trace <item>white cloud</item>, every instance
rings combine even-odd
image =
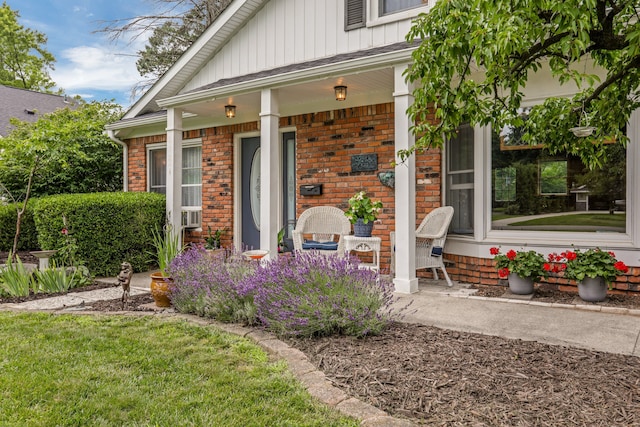
[[[119,52],[100,46],[79,46],[62,51],[61,56],[63,61],[59,60],[55,70],[51,72],[52,78],[58,85],[66,91],[79,90],[127,90],[134,86],[141,78],[138,73],[135,64],[137,57],[135,53]]]

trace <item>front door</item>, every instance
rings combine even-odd
[[[241,139],[241,171],[242,183],[241,187],[242,201],[241,207],[242,223],[242,250],[260,248],[260,143],[260,137],[252,137]]]
[[[260,137],[255,137],[241,139],[241,186],[242,241],[243,249],[260,249],[260,197],[261,193],[260,166]],[[282,146],[283,160],[282,171],[283,175],[281,179],[283,186],[282,190],[284,195],[282,204],[283,220],[282,226],[285,230],[285,243],[290,251],[292,248],[291,233],[295,226],[296,189],[295,184],[295,132],[282,133]]]

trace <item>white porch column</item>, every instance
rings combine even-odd
[[[182,200],[182,116],[182,109],[170,108],[167,111],[167,123],[166,170],[166,209],[169,223],[174,231],[182,238],[181,210]]]
[[[415,179],[416,175],[414,154],[409,159],[395,167],[395,248],[396,252],[395,261],[395,273],[394,284],[396,292],[407,293],[413,293],[418,291],[418,282],[415,266],[416,188]],[[406,82],[403,73],[409,64],[403,64],[394,66],[394,80],[395,142],[395,150],[407,149],[413,145],[415,141],[414,136],[410,130],[411,122],[406,113],[407,109],[413,103],[413,98],[410,84]]]
[[[279,230],[278,217],[280,202],[279,179],[282,166],[279,139],[279,105],[276,91],[271,89],[263,89],[261,95],[260,130],[261,164],[260,225],[260,249],[269,251],[268,258],[272,259],[277,257],[277,234]]]

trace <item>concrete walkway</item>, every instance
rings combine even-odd
[[[613,353],[640,356],[640,310],[584,304],[577,296],[572,304],[555,304],[532,301],[530,296],[513,295],[507,292],[508,298],[490,298],[474,296],[471,290],[464,285],[456,285],[449,289],[444,282],[430,281],[420,281],[419,292],[409,295],[399,295],[397,306],[403,306],[411,302],[410,309],[403,321],[409,323],[420,323],[447,329],[478,333],[508,338],[535,341],[555,345],[583,348]]]
[[[640,356],[640,310],[584,304],[576,297],[575,304],[557,304],[534,302],[529,297],[506,294],[505,298],[489,298],[474,296],[468,285],[458,284],[449,289],[445,282],[421,280],[418,293],[409,295],[397,294],[396,308],[412,303],[404,316],[403,322],[424,324],[442,328],[509,338],[536,341],[554,345],[583,348],[627,355]],[[230,333],[248,337],[271,353],[286,360],[291,371],[313,396],[322,402],[360,420],[362,426],[372,427],[383,426],[396,427],[413,426],[409,421],[392,417],[379,409],[347,395],[341,390],[333,386],[321,371],[316,370],[303,353],[279,340],[274,336],[257,329],[231,324],[224,324],[194,316],[178,314],[172,309],[163,309],[158,313],[205,325],[214,325]],[[92,301],[120,298],[123,293],[118,286],[94,291],[75,292],[62,296],[16,304],[1,304],[0,310],[47,310],[59,313],[72,312],[89,314]],[[131,285],[131,296],[149,292],[149,273],[133,274]],[[117,284],[116,278],[98,279],[102,282]],[[136,312],[141,316],[147,312]]]

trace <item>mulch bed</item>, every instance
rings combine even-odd
[[[317,367],[337,386],[349,394],[382,409],[395,416],[409,418],[420,424],[448,426],[453,425],[493,426],[504,425],[528,425],[547,426],[570,425],[608,426],[615,425],[640,425],[640,362],[639,358],[517,340],[444,330],[430,326],[396,323],[379,336],[360,339],[348,337],[333,337],[289,340],[290,344],[304,352]]]
[[[394,416],[410,419],[417,424],[443,426],[459,425],[470,426],[527,425],[545,426],[574,425],[585,426],[640,425],[640,358],[600,352],[440,329],[423,325],[394,323],[380,335],[361,339],[337,336],[308,339],[287,339],[288,343],[304,352],[312,363],[325,373],[330,381],[347,393],[386,411]],[[533,300],[572,303],[577,296],[539,286]],[[640,308],[640,296],[611,296],[604,302],[599,304]],[[130,297],[126,310],[153,310],[141,306],[153,301],[149,294]],[[118,300],[92,303],[92,311],[122,311],[122,303]],[[502,298],[507,288],[479,287],[477,295]],[[114,285],[93,285],[99,287]]]

